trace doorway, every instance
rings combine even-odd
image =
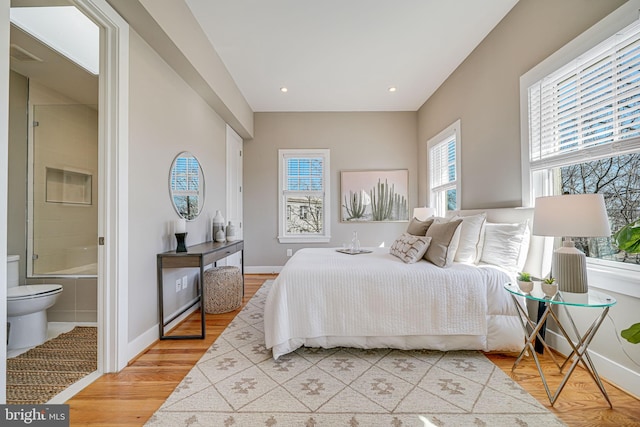
[[[227,123],[226,127],[227,177],[227,220],[237,229],[236,234],[238,239],[243,239],[243,194],[242,190],[243,180],[243,156],[242,158],[243,140]],[[227,265],[240,267],[242,262],[240,251],[226,258]]]
[[[98,138],[98,167],[101,172],[98,184],[98,235],[101,242],[97,251],[98,289],[97,304],[99,332],[98,337],[98,373],[116,372],[125,367],[128,359],[127,350],[127,289],[128,285],[127,272],[128,255],[127,246],[127,214],[128,209],[127,174],[121,172],[127,170],[128,124],[128,84],[129,26],[111,7],[105,0],[74,0],[75,6],[100,27],[100,56]],[[51,5],[51,1],[31,1],[12,0],[11,6],[30,5],[34,6]],[[0,369],[0,402],[6,401],[6,384],[5,369]],[[3,34],[9,35],[9,19],[1,23]],[[5,322],[6,311],[0,309],[0,324]],[[7,165],[6,153],[1,153],[0,162]],[[0,38],[9,47],[9,40],[0,34]],[[0,331],[0,338],[5,342],[7,334]],[[8,61],[9,52],[6,48],[3,61]],[[6,295],[6,289],[2,289],[0,296]],[[3,96],[1,101],[8,104],[7,98]],[[3,7],[9,4],[3,0]]]

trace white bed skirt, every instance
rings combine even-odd
[[[315,347],[324,348],[345,347],[366,349],[387,348],[406,350],[420,350],[425,349],[442,351],[469,350],[519,352],[524,344],[522,328],[515,316],[493,316],[489,321],[489,330],[487,336],[468,335],[403,336],[367,337],[328,336],[314,338],[298,339],[291,339],[272,348],[273,358],[276,359],[301,347]]]

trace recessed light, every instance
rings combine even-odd
[[[394,86],[392,86],[388,88],[388,91],[391,92],[396,92],[397,88]]]
[[[281,87],[280,90],[283,94],[284,93],[288,92],[288,88],[286,87]]]

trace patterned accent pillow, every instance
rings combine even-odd
[[[416,262],[422,258],[427,250],[431,241],[431,237],[417,236],[408,233],[404,233],[392,243],[389,253],[399,258],[404,262],[410,264]]]

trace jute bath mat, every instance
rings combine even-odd
[[[97,327],[75,327],[72,331],[60,335],[16,357],[7,360],[7,404],[43,404],[62,391],[80,379],[97,369]]]

